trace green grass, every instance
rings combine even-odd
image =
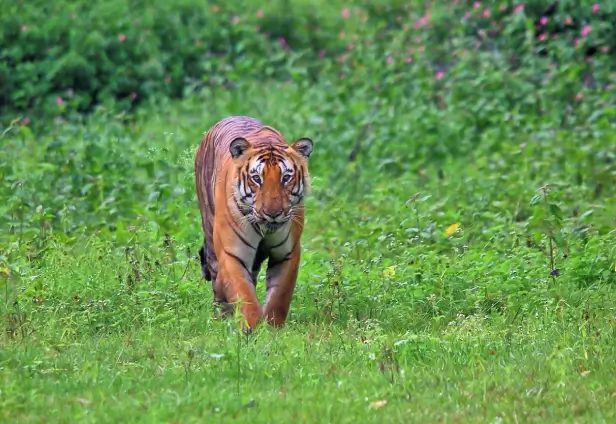
[[[128,117],[101,110],[85,123],[61,123],[38,135],[14,126],[3,137],[0,267],[1,281],[0,420],[4,422],[350,422],[613,422],[616,417],[616,279],[614,130],[602,117],[572,119],[562,127],[558,113],[513,115],[497,110],[480,112],[491,119],[474,127],[466,119],[473,100],[452,100],[444,109],[424,98],[393,91],[378,100],[368,88],[340,94],[327,81],[311,86],[300,83],[259,85],[247,83],[238,90],[207,92],[180,103],[154,103]],[[240,336],[233,321],[214,321],[211,287],[202,280],[196,253],[202,238],[192,172],[193,155],[204,131],[217,120],[232,114],[249,114],[277,127],[290,139],[309,135],[316,143],[309,165],[314,187],[308,204],[300,278],[287,327],[278,331],[262,326],[250,337]],[[359,152],[354,161],[347,160],[351,151]],[[581,115],[594,106],[580,106]]]

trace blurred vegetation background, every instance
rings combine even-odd
[[[576,1],[445,1],[441,2],[401,1],[283,0],[267,3],[245,0],[223,2],[111,0],[107,2],[61,1],[52,3],[36,0],[4,3],[0,20],[0,107],[6,112],[53,115],[92,111],[96,104],[129,108],[156,97],[180,98],[209,86],[232,89],[246,79],[312,82],[347,74],[343,85],[356,88],[368,78],[385,86],[374,95],[387,96],[387,86],[400,86],[409,95],[427,87],[417,87],[422,75],[454,71],[457,86],[473,82],[489,89],[510,93],[510,102],[536,91],[546,79],[563,85],[554,99],[570,103],[583,88],[605,89],[614,68],[613,53],[616,41],[616,29],[612,26],[616,6],[610,2]],[[487,80],[478,78],[486,66],[499,71]],[[453,87],[441,91],[441,97],[451,97]],[[456,91],[457,96],[471,96],[473,90]]]

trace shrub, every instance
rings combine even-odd
[[[490,54],[509,67],[539,55],[548,56],[552,62],[577,64],[570,71],[576,75],[587,70],[580,60],[586,56],[599,56],[604,69],[613,70],[613,59],[607,55],[615,46],[616,30],[610,26],[616,5],[598,5],[591,2],[555,2],[546,6],[545,2],[533,1],[516,5],[503,0],[489,3],[450,1],[426,6],[421,2],[382,1],[344,2],[337,0],[317,3],[306,0],[288,0],[267,6],[250,0],[233,0],[205,6],[192,0],[142,2],[122,0],[104,2],[62,1],[51,3],[38,0],[15,3],[4,7],[0,20],[0,108],[33,114],[55,115],[69,111],[88,112],[97,104],[129,108],[145,99],[163,96],[178,98],[208,85],[231,87],[240,79],[292,78],[313,81],[324,73],[335,75],[361,74],[362,69],[381,69],[387,76],[392,77],[391,68],[383,68],[382,64],[420,62],[423,71],[437,73],[456,65],[461,57],[474,49]],[[394,67],[397,78],[403,78],[408,66]],[[430,52],[420,50],[426,41],[431,47]]]

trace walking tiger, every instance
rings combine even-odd
[[[215,304],[222,307],[224,315],[233,311],[233,304],[237,304],[245,320],[245,330],[254,329],[263,318],[271,325],[282,326],[287,318],[297,278],[301,252],[300,240],[304,226],[304,200],[310,188],[310,179],[307,166],[308,159],[313,150],[313,141],[302,137],[289,146],[281,133],[251,117],[231,116],[218,122],[208,130],[197,149],[195,157],[195,180],[205,242],[199,252],[203,277],[212,282]],[[256,296],[256,284],[261,265],[268,258],[266,274],[266,296],[262,308]]]

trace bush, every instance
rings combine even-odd
[[[33,114],[56,115],[69,111],[88,112],[97,104],[129,108],[145,99],[163,96],[178,98],[206,86],[232,87],[240,79],[252,78],[303,79],[313,81],[323,74],[344,75],[397,62],[403,66],[393,68],[401,79],[406,72],[405,63],[420,63],[425,71],[437,73],[455,65],[465,53],[474,49],[496,55],[508,66],[516,66],[533,55],[547,55],[553,61],[583,64],[579,59],[598,53],[611,71],[614,59],[607,55],[615,46],[616,30],[610,26],[616,5],[597,6],[590,2],[557,2],[547,6],[542,1],[530,1],[523,6],[500,0],[484,6],[481,2],[460,2],[436,3],[427,9],[422,2],[379,1],[375,2],[323,1],[316,6],[309,0],[288,0],[267,6],[248,0],[234,0],[206,6],[192,0],[146,2],[119,0],[105,2],[63,1],[53,3],[40,1],[17,2],[4,7],[0,20],[0,108]],[[433,47],[429,52],[420,50],[426,41]],[[573,75],[586,70],[579,67],[572,70]],[[383,68],[387,77],[392,75],[391,68]]]

